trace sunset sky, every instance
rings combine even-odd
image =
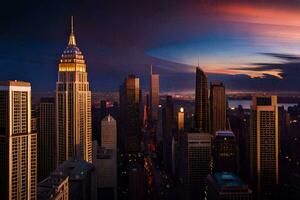
[[[141,77],[142,86],[146,88],[148,84],[147,73],[149,73],[147,66],[153,64],[155,72],[159,73],[161,78],[161,91],[166,92],[193,92],[195,83],[195,66],[199,65],[203,70],[207,72],[210,80],[220,80],[224,82],[229,91],[300,91],[300,2],[294,1],[232,1],[143,1],[119,1],[91,1],[57,1],[41,2],[37,1],[19,2],[11,2],[10,5],[1,6],[0,23],[1,27],[0,32],[0,80],[19,79],[32,82],[34,91],[49,91],[54,90],[57,77],[57,65],[61,54],[67,44],[69,29],[69,17],[74,14],[75,22],[75,33],[78,45],[85,56],[88,67],[89,78],[92,91],[117,91],[119,86],[126,75],[134,73]]]

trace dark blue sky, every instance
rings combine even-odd
[[[85,56],[88,67],[89,78],[92,91],[116,91],[126,75],[134,73],[140,76],[143,87],[147,87],[148,66],[152,64],[161,77],[161,91],[193,92],[194,88],[194,66],[198,63],[209,75],[210,80],[216,79],[224,81],[228,89],[232,91],[258,90],[263,91],[300,91],[300,62],[298,57],[300,49],[300,7],[296,1],[276,1],[271,4],[265,3],[249,3],[250,1],[167,1],[85,1],[81,1],[13,1],[8,4],[1,5],[0,22],[0,80],[15,79],[30,81],[35,91],[45,91],[54,90],[57,76],[57,65],[61,54],[67,43],[69,31],[69,17],[74,14],[75,20],[75,33],[78,45]]]

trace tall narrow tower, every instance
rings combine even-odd
[[[222,82],[216,81],[210,83],[210,121],[211,127],[210,129],[212,134],[215,135],[217,131],[221,131],[226,130],[226,104],[225,87]]]
[[[0,189],[1,199],[18,200],[35,200],[37,195],[36,191],[37,177],[37,134],[31,131],[31,86],[29,82],[14,81],[0,82],[0,164]]]
[[[71,19],[71,31],[68,45],[61,57],[58,69],[58,80],[56,86],[56,111],[57,121],[56,125],[57,127],[57,159],[59,165],[62,162],[71,158],[76,159],[81,158],[88,162],[92,162],[92,144],[91,121],[91,93],[89,89],[89,83],[87,77],[86,66],[84,58],[81,52],[77,46],[73,29],[73,16]]]
[[[125,153],[136,154],[140,151],[140,117],[139,109],[140,103],[140,85],[139,78],[134,75],[129,75],[124,81],[120,88],[119,92],[120,104],[120,129],[122,132],[120,140],[121,147]]]
[[[151,67],[150,72],[151,70],[150,79],[150,116],[152,121],[157,121],[158,117],[158,113],[159,97],[159,76],[158,74],[154,74],[152,70],[152,64]]]
[[[202,132],[209,132],[209,112],[208,93],[208,88],[207,77],[203,70],[198,67],[196,69],[196,83],[195,102],[195,128]]]
[[[250,136],[250,160],[251,176],[253,179],[253,183],[256,187],[258,193],[258,197],[261,197],[270,192],[278,182],[278,117],[277,96],[253,96],[253,103],[251,107]]]

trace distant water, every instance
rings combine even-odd
[[[233,108],[237,108],[240,104],[243,108],[248,109],[249,109],[251,104],[252,104],[252,101],[250,100],[229,100],[228,103],[230,108],[235,107]],[[288,107],[293,106],[298,104],[294,103],[280,103],[277,105],[282,106],[284,106],[284,110],[285,108],[287,111]]]

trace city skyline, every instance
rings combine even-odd
[[[33,87],[33,91],[54,91],[55,85],[51,83],[56,79],[55,68],[68,31],[65,26],[71,14],[75,16],[76,35],[80,40],[80,45],[87,59],[90,75],[91,87],[93,91],[116,91],[122,81],[123,77],[131,73],[139,75],[143,83],[142,88],[148,88],[148,65],[153,64],[154,69],[159,73],[162,79],[161,92],[176,91],[194,91],[194,68],[199,64],[208,75],[209,80],[217,79],[223,81],[228,91],[286,91],[299,91],[297,64],[299,63],[298,20],[300,16],[297,12],[300,6],[296,1],[292,1],[288,4],[278,1],[270,3],[247,3],[243,1],[215,2],[193,2],[182,5],[179,0],[171,3],[120,3],[118,7],[111,3],[91,1],[86,3],[76,2],[70,4],[70,9],[66,12],[65,7],[69,2],[61,2],[54,4],[46,2],[42,3],[33,1],[34,7],[21,3],[16,6],[7,4],[10,12],[4,11],[5,15],[0,22],[3,28],[0,38],[4,49],[1,54],[0,65],[9,67],[3,68],[0,78],[23,80],[31,82]],[[173,81],[180,83],[178,87],[174,87]],[[160,30],[156,27],[165,27]],[[52,15],[54,10],[57,15]]]

